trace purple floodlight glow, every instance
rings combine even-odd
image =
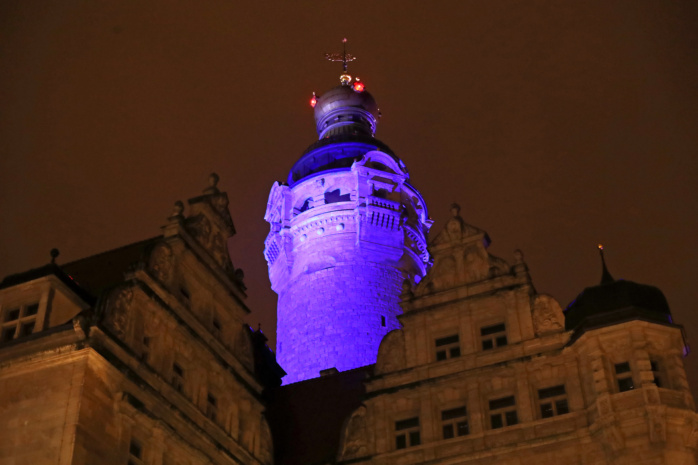
[[[373,150],[347,168],[322,171],[289,186],[275,184],[271,191],[265,218],[272,227],[264,245],[272,287],[278,295],[277,318],[278,361],[288,374],[285,384],[319,376],[320,370],[334,367],[341,371],[375,363],[379,345],[386,333],[401,326],[397,318],[400,313],[399,298],[405,278],[418,282],[426,273],[429,260],[426,244],[426,234],[431,224],[421,195],[407,183],[407,174],[392,155]]]

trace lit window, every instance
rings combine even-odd
[[[459,337],[457,334],[451,336],[440,338],[435,340],[436,352],[436,360],[439,361],[445,360],[451,358],[457,357],[461,355],[459,341]]]
[[[415,446],[420,444],[419,418],[417,417],[395,422],[396,440],[396,449],[403,449],[407,447]]]
[[[216,419],[217,413],[217,399],[212,393],[208,393],[207,397],[206,412],[206,416],[213,421],[217,420]]]
[[[443,437],[445,439],[450,439],[459,436],[463,436],[469,434],[469,428],[466,407],[453,408],[455,409],[446,410],[441,412]]]
[[[128,465],[143,465],[143,449],[141,443],[134,439],[131,439],[129,446],[129,458]]]
[[[172,368],[172,384],[175,389],[180,392],[184,392],[184,371],[180,365],[176,362],[174,362]]]
[[[517,424],[518,420],[516,409],[515,399],[514,395],[509,397],[501,398],[489,401],[489,411],[492,429],[496,429]]]
[[[654,382],[657,387],[662,387],[662,379],[660,367],[659,363],[655,360],[651,360],[650,362],[653,375]]]
[[[506,334],[506,328],[504,323],[484,327],[480,329],[481,334],[482,350],[489,350],[497,347],[506,346],[508,342]]]
[[[8,341],[17,338],[28,336],[34,332],[39,305],[38,303],[33,303],[25,306],[11,308],[3,312],[0,333],[0,342]]]
[[[541,416],[541,418],[549,418],[558,415],[569,413],[569,410],[566,393],[564,384],[539,390],[538,393]]]
[[[615,364],[615,369],[618,388],[619,392],[623,392],[628,391],[634,389],[634,385],[630,366],[628,362],[622,362],[624,363]]]

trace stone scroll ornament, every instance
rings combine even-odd
[[[352,414],[345,425],[343,438],[341,446],[341,459],[351,459],[367,455],[368,451],[368,447],[366,421],[366,407],[362,405],[356,410]]]
[[[552,297],[548,295],[537,295],[534,300],[533,304],[532,315],[535,333],[538,336],[549,333],[563,331],[564,329],[564,316],[561,308],[558,302]]]
[[[133,300],[133,291],[131,287],[124,287],[115,291],[110,299],[110,304],[108,307],[106,322],[110,325],[113,332],[119,337],[123,338],[127,331],[128,319],[128,312]]]
[[[174,256],[171,247],[166,244],[159,244],[153,252],[150,259],[150,268],[156,279],[165,284],[171,283],[173,277],[174,267]]]
[[[400,370],[406,368],[405,349],[405,340],[404,331],[399,328],[388,333],[383,339],[379,348],[376,364],[376,374],[388,373]]]

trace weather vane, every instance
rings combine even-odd
[[[343,53],[326,53],[325,58],[330,61],[343,63],[343,73],[340,77],[341,84],[347,85],[351,80],[351,76],[347,72],[347,63],[355,60],[356,58],[352,55],[347,53],[346,48],[346,44],[347,40],[345,37],[342,42],[343,42]]]

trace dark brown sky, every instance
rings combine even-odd
[[[698,352],[697,277],[698,183],[698,4],[694,1],[514,1],[244,2],[231,0],[124,2],[4,0],[0,10],[0,276],[47,263],[51,247],[59,247],[62,263],[158,234],[175,201],[200,194],[211,170],[221,174],[221,187],[228,192],[238,233],[231,243],[234,264],[245,269],[253,324],[260,320],[268,335],[274,332],[275,294],[270,290],[262,250],[268,227],[262,218],[272,182],[284,179],[291,165],[316,137],[309,97],[337,85],[338,66],[324,61],[323,52],[339,50],[341,37],[348,37],[350,50],[360,58],[349,68],[364,81],[383,111],[377,134],[405,161],[439,229],[447,217],[450,202],[459,201],[465,220],[488,231],[493,239],[492,252],[510,261],[515,248],[523,249],[538,291],[552,294],[565,306],[579,291],[601,279],[595,243],[603,241],[613,276],[660,286]],[[694,392],[698,392],[698,353],[686,359]]]

